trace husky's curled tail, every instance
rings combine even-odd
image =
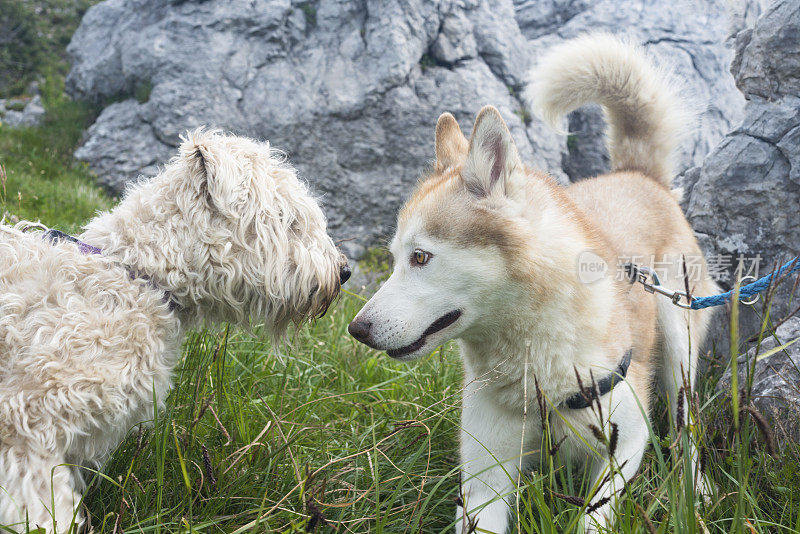
[[[589,102],[600,103],[604,108],[608,124],[607,138],[613,171],[633,170],[642,172],[669,188],[672,180],[672,154],[683,132],[693,122],[693,117],[677,94],[679,89],[671,82],[667,73],[653,65],[641,49],[609,34],[590,34],[551,48],[529,74],[525,97],[529,106],[541,117],[557,129],[558,120],[564,115]]]

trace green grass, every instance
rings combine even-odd
[[[451,532],[458,490],[458,411],[461,369],[456,350],[448,345],[416,365],[398,363],[353,341],[346,333],[347,323],[363,303],[360,297],[346,294],[325,318],[298,332],[290,344],[279,349],[235,330],[205,331],[190,336],[165,412],[155,415],[155,425],[134,430],[103,469],[104,477],[94,480],[86,500],[96,532],[303,532],[317,528],[327,532]],[[797,452],[786,449],[780,462],[766,454],[756,427],[746,418],[736,434],[729,429],[729,403],[710,394],[715,384],[714,376],[704,379],[693,432],[705,439],[706,473],[717,487],[717,495],[705,506],[686,484],[688,426],[674,444],[670,443],[665,414],[657,409],[650,447],[642,464],[641,475],[629,484],[615,532],[646,532],[649,520],[657,532],[800,532],[800,485]],[[584,496],[588,490],[582,471],[562,464],[558,451],[524,480],[519,507],[523,533],[571,532],[579,522],[583,508],[554,495]]]
[[[304,15],[307,25],[311,28],[316,27],[317,21],[317,7],[311,2],[304,2],[297,5],[302,11]]]
[[[99,0],[0,0],[0,72],[0,98],[19,95],[25,91],[29,83],[43,79],[44,73],[52,72],[62,76],[66,74],[68,66],[65,60],[65,49],[86,10]]]
[[[83,132],[93,119],[95,114],[93,109],[84,104],[71,101],[63,93],[63,78],[57,75],[50,75],[43,87],[43,101],[47,112],[42,125],[30,128],[12,129],[0,124],[0,216],[5,215],[7,220],[40,220],[43,224],[71,232],[75,231],[99,209],[108,209],[112,204],[112,199],[95,185],[91,173],[85,164],[75,161],[73,155]]]
[[[85,165],[74,160],[73,153],[84,131],[95,118],[97,111],[88,105],[71,101],[64,93],[64,77],[68,69],[65,49],[83,14],[96,0],[0,0],[0,84],[0,97],[21,96],[31,81],[38,81],[47,113],[42,125],[33,128],[14,129],[4,126],[0,116],[0,221],[40,220],[43,224],[74,232],[99,209],[106,209],[112,205],[112,199],[94,185],[93,177]],[[148,89],[144,86],[140,95],[145,99]]]
[[[258,338],[225,329],[191,334],[165,411],[154,414],[153,421],[134,430],[98,475],[86,469],[85,476],[91,481],[86,502],[95,532],[304,532],[315,529],[340,532],[450,532],[458,488],[456,453],[460,367],[456,352],[449,345],[416,365],[399,364],[358,344],[346,335],[346,324],[362,303],[359,297],[346,294],[324,319],[297,332],[283,354]],[[745,421],[732,446],[708,447],[707,473],[719,490],[710,505],[701,505],[683,476],[687,432],[673,445],[655,431],[641,470],[642,475],[630,483],[615,532],[648,532],[647,522],[658,532],[796,532],[800,527],[796,454],[788,454],[779,462],[765,454],[752,426]],[[523,532],[571,532],[581,517],[582,507],[567,502],[556,494],[583,495],[587,490],[582,473],[562,464],[557,453],[545,456],[542,467],[525,478],[521,493],[519,521]],[[699,406],[697,431],[706,434],[727,408],[717,398]],[[657,425],[665,426],[665,416],[656,412]]]
[[[107,518],[100,532],[111,532],[123,507],[121,523],[127,530],[230,532],[246,527],[245,532],[304,532],[314,509],[342,532],[400,532],[412,520],[440,531],[451,522],[455,478],[447,475],[457,464],[456,441],[459,370],[453,350],[444,349],[419,366],[389,365],[385,357],[356,343],[346,334],[346,326],[362,301],[347,295],[319,322],[296,333],[284,356],[264,342],[235,331],[202,332],[191,336],[166,410],[152,429],[132,433],[103,471],[111,478],[97,481],[87,500],[96,528]]]

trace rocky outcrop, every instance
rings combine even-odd
[[[528,114],[517,97],[523,75],[544,47],[590,29],[629,33],[678,72],[701,113],[700,122],[682,158],[683,168],[699,164],[707,151],[740,119],[742,100],[727,72],[730,57],[723,44],[728,27],[723,0],[700,4],[685,0],[670,3],[647,0],[516,0],[413,1],[357,0],[336,3],[292,0],[179,1],[145,0],[106,0],[88,11],[68,50],[74,63],[66,84],[72,96],[107,105],[75,155],[89,162],[104,184],[118,191],[139,173],[150,174],[172,154],[182,131],[204,124],[266,139],[285,151],[322,197],[334,235],[350,240],[343,245],[350,255],[359,255],[363,246],[379,243],[392,231],[396,210],[433,156],[433,129],[439,113],[452,111],[468,134],[476,112],[488,102],[497,106],[508,122],[524,160],[548,170],[561,180],[597,172],[603,168],[602,134],[596,115],[575,116],[573,122],[592,126],[569,139],[556,135]]]
[[[767,418],[780,442],[790,439],[800,443],[800,342],[791,343],[800,338],[800,317],[793,317],[777,328],[774,336],[766,338],[759,347],[753,347],[737,359],[737,373],[739,387],[743,390],[742,399],[747,388],[748,378],[752,371],[752,387],[750,394],[752,405]],[[718,383],[717,390],[724,395],[729,395],[731,386],[731,372],[729,368]],[[774,348],[792,343],[784,349],[770,354]]]
[[[38,94],[31,98],[15,98],[6,100],[0,99],[0,125],[14,128],[35,126],[39,124],[44,117],[45,111],[41,98]]]
[[[690,194],[687,204],[687,214],[711,262],[725,260],[719,265],[723,286],[730,287],[740,257],[746,258],[745,271],[757,261],[761,275],[766,274],[777,261],[785,261],[800,253],[800,218],[796,215],[800,204],[800,51],[800,0],[778,0],[765,9],[751,27],[744,27],[734,36],[735,57],[730,67],[737,84],[747,99],[744,118],[707,157],[702,166],[687,171],[682,179]],[[787,311],[788,294],[792,291],[792,281],[784,284],[776,297],[772,315],[778,317]],[[759,330],[760,322],[754,314],[747,313],[743,316],[744,334]]]

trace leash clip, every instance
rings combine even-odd
[[[652,294],[657,293],[668,297],[674,305],[686,309],[692,309],[691,303],[695,298],[683,291],[676,291],[663,287],[656,272],[648,267],[641,267],[632,263],[628,263],[623,266],[628,274],[631,283],[639,282],[643,287],[645,291]],[[681,302],[682,298],[686,302]]]
[[[740,302],[746,305],[753,305],[760,300],[760,294],[756,292],[753,296],[748,299],[740,299]],[[746,285],[746,281],[754,282],[757,280],[755,276],[749,275],[741,278],[740,283],[740,288],[745,285]]]

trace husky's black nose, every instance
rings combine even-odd
[[[368,345],[372,323],[366,320],[356,318],[348,325],[348,332],[357,340]]]
[[[344,264],[340,269],[340,285],[343,285],[351,276],[351,271],[348,265]]]

